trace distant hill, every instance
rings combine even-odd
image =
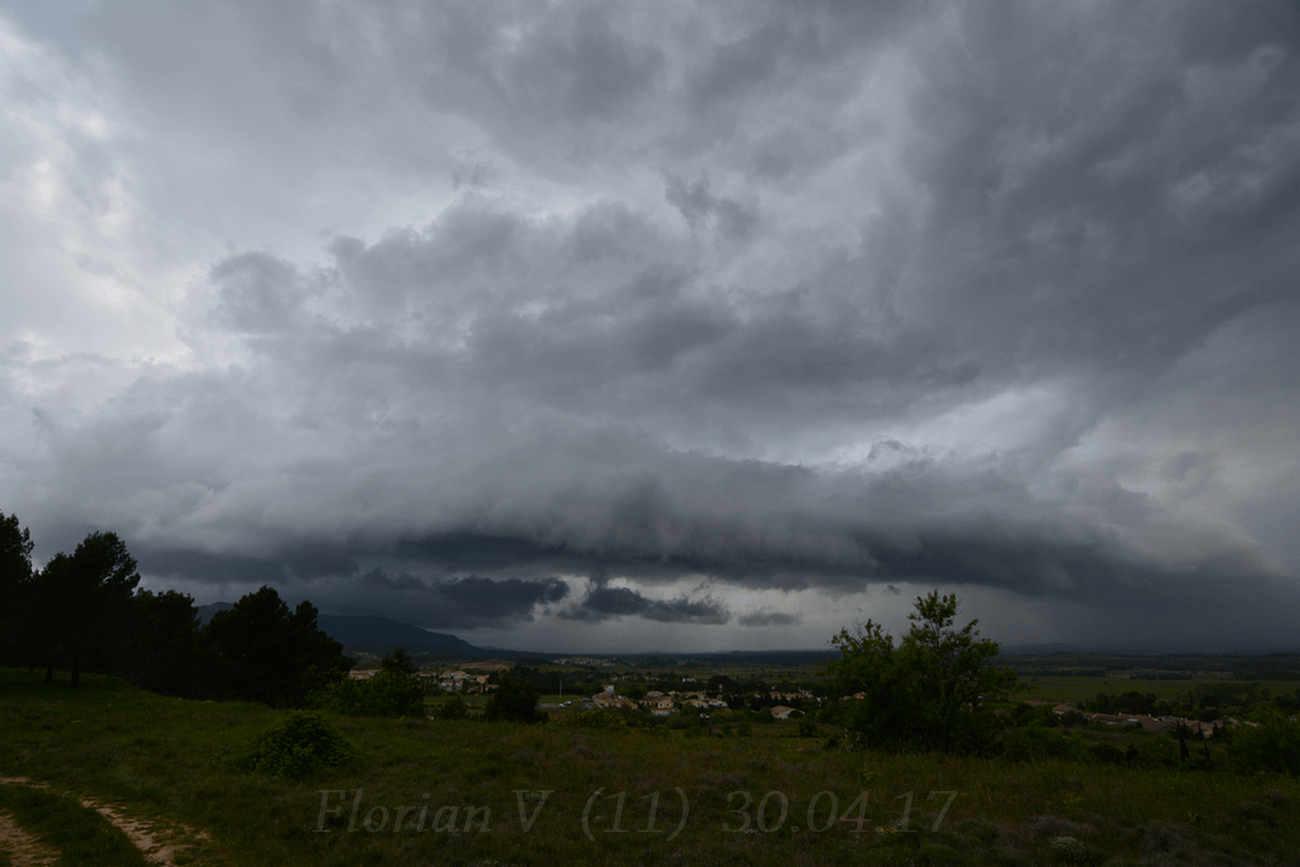
[[[223,602],[218,602],[205,605],[197,606],[196,609],[202,624],[205,625],[209,622],[215,613],[232,609],[234,607],[233,603]]]
[[[784,666],[797,667],[818,665],[828,660],[838,658],[840,652],[836,649],[819,650],[772,650],[683,653],[650,652],[605,657],[622,662],[631,662],[640,667],[670,668],[681,665],[696,665],[719,664],[780,667]]]
[[[427,652],[436,651],[462,656],[481,656],[490,653],[452,635],[433,632],[411,624],[380,616],[336,615],[318,615],[317,621],[319,628],[348,648],[364,645],[400,645],[413,652],[418,648]]]
[[[408,623],[381,616],[339,615],[321,615],[317,616],[317,626],[345,647],[375,651],[382,655],[400,645],[413,654],[417,653],[463,657],[478,657],[499,655],[499,651],[479,648],[453,635],[433,632]],[[207,624],[215,613],[232,609],[233,603],[220,602],[196,607],[202,623]]]

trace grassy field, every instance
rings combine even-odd
[[[175,863],[202,865],[597,865],[1065,864],[1051,849],[1053,837],[1076,837],[1088,848],[1080,864],[1300,864],[1300,784],[1288,778],[1054,763],[1028,765],[936,755],[909,756],[826,748],[827,737],[800,738],[794,725],[754,725],[754,737],[692,737],[664,729],[589,730],[554,721],[534,728],[476,722],[331,718],[359,752],[354,763],[294,782],[236,771],[232,759],[282,715],[261,706],[166,699],[93,676],[80,689],[44,686],[24,670],[0,669],[0,777],[30,781],[0,783],[0,809],[64,855],[64,864],[139,864],[80,801],[88,798],[148,823],[162,836],[170,828],[188,844]],[[87,861],[84,846],[103,854]]]
[[[1016,695],[1017,699],[1074,703],[1094,698],[1100,693],[1117,695],[1133,691],[1146,695],[1153,694],[1158,698],[1172,702],[1178,695],[1187,693],[1200,683],[1223,678],[1200,678],[1193,680],[1177,680],[1134,677],[1129,678],[1034,675],[1028,673],[1021,675],[1021,682],[1029,687]],[[1259,682],[1275,695],[1294,692],[1299,684],[1294,681],[1271,681],[1262,678]]]

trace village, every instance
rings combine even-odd
[[[657,717],[666,717],[689,709],[704,715],[716,710],[728,710],[735,705],[701,687],[679,690],[629,690],[630,694],[620,694],[617,683],[608,683],[593,694],[564,698],[563,693],[539,704],[539,709],[550,712],[589,709],[643,709]],[[1210,721],[1173,715],[1088,712],[1077,706],[1061,702],[1022,700],[1021,704],[1033,707],[1047,707],[1066,726],[1093,724],[1122,730],[1139,728],[1150,735],[1184,734],[1188,738],[1210,739],[1229,727],[1258,724],[1232,716]],[[503,663],[481,663],[472,670],[421,670],[414,675],[432,692],[466,695],[488,695],[496,689],[494,673],[508,671],[510,666]],[[797,720],[835,699],[806,689],[794,691],[768,690],[745,694],[746,703],[761,704],[776,721]],[[380,669],[355,669],[348,674],[351,679],[367,680],[378,675]],[[1008,717],[1012,712],[1004,708],[994,712],[1001,717]],[[845,700],[864,697],[857,694],[839,698]],[[684,682],[694,683],[694,678],[683,678]]]

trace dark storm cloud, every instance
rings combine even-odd
[[[907,4],[899,1],[835,6],[828,3],[723,5],[726,35],[689,73],[685,88],[689,105],[701,116],[716,112],[722,104],[751,101],[755,95],[772,90],[808,89],[807,74],[818,75],[849,57],[879,45],[883,40],[901,35],[913,20]]]
[[[36,342],[0,346],[4,479],[45,527],[120,527],[154,576],[215,584],[292,583],[345,610],[388,605],[444,629],[532,623],[558,617],[594,630],[639,622],[811,629],[799,601],[902,586],[966,587],[1113,616],[1180,612],[1170,635],[1220,619],[1228,632],[1268,611],[1296,615],[1297,410],[1300,245],[1300,13],[1295,5],[973,4],[916,4],[308,4],[96,7],[82,36],[115,74],[105,80],[130,125],[168,133],[103,147],[113,177],[141,179],[117,214],[149,213],[158,226],[201,224],[227,247],[153,234],[141,249],[197,248],[157,272],[194,274],[187,296],[159,302],[184,349],[156,364],[84,355],[36,361]],[[59,171],[99,172],[84,154]],[[580,599],[567,583],[592,575]],[[770,595],[735,603],[727,592]]]
[[[287,545],[276,551],[274,558],[262,558],[231,553],[216,554],[208,552],[165,550],[156,550],[147,546],[138,546],[135,552],[142,569],[151,575],[173,579],[178,578],[213,584],[273,584],[297,580],[308,581],[323,578],[351,577],[359,573],[359,566],[351,552],[330,545],[299,546]]]
[[[677,243],[654,228],[643,215],[599,202],[564,223],[530,223],[474,204],[451,208],[422,232],[397,233],[369,248],[343,239],[333,246],[348,303],[377,325],[404,321],[412,340],[388,359],[408,377],[414,366],[427,374],[453,376],[508,400],[659,424],[696,423],[681,415],[693,400],[709,400],[711,424],[801,426],[819,414],[856,415],[873,407],[895,413],[923,393],[928,401],[977,377],[979,364],[945,350],[938,334],[896,334],[888,299],[869,287],[874,266],[860,252],[817,264],[811,282],[758,295],[714,296],[699,277],[662,259]],[[358,328],[348,334],[329,335],[329,344],[342,350],[375,336]],[[302,278],[293,275],[277,298],[293,297]],[[805,418],[783,419],[783,410],[798,410]],[[443,350],[452,340],[459,345],[453,354]],[[221,265],[221,280],[232,265]]]
[[[734,239],[742,239],[749,235],[758,218],[757,214],[734,200],[716,197],[711,194],[707,178],[702,178],[688,184],[684,179],[670,175],[667,180],[665,197],[683,216],[693,229],[712,223],[723,236]]]
[[[453,608],[457,614],[451,620],[461,619],[472,622],[480,622],[505,616],[515,617],[527,615],[539,604],[561,602],[568,594],[568,585],[555,577],[537,581],[524,581],[517,579],[494,580],[477,576],[470,576],[437,585],[432,589],[436,600]]]
[[[416,618],[430,628],[474,629],[531,621],[538,610],[563,602],[570,594],[568,583],[553,577],[537,580],[493,579],[472,575],[434,579],[419,577],[401,569],[391,574],[378,566],[358,575],[357,565],[333,552],[287,551],[265,559],[227,555],[158,551],[137,545],[136,554],[142,571],[154,579],[181,580],[214,586],[235,597],[265,584],[286,588],[285,593],[305,595],[328,610],[362,611],[402,619]],[[429,561],[416,564],[428,568]]]
[[[922,241],[932,258],[930,287],[917,297],[958,302],[966,336],[980,335],[985,364],[1028,365],[1038,374],[1058,365],[1088,365],[1101,373],[1143,371],[1148,377],[1182,356],[1219,326],[1255,305],[1290,295],[1287,276],[1298,263],[1283,239],[1297,231],[1300,157],[1280,144],[1295,133],[1296,110],[1286,97],[1300,82],[1296,61],[1272,40],[1262,43],[1231,72],[1194,56],[1171,64],[1174,45],[1145,42],[1159,12],[1152,6],[1131,9],[1133,29],[1090,56],[1074,51],[1080,27],[1091,25],[1099,7],[1072,6],[1062,22],[1041,6],[1007,14],[1011,7],[975,4],[963,8],[963,53],[947,53],[928,67],[932,84],[913,101],[919,136],[912,164],[940,203]],[[1148,61],[1117,66],[1117,51],[1142,53]],[[1025,321],[1005,316],[1017,306],[1032,316]]]
[[[446,580],[423,580],[403,571],[391,577],[381,569],[374,569],[363,576],[360,589],[348,582],[334,582],[312,591],[337,607],[352,610],[362,609],[395,617],[414,617],[431,628],[470,629],[507,626],[532,621],[537,613],[568,598],[570,587],[563,581],[554,577],[527,581],[514,578],[495,580],[474,575]]]
[[[727,623],[731,616],[723,604],[708,598],[692,600],[684,596],[667,600],[651,599],[628,587],[612,587],[602,580],[592,580],[582,600],[577,604],[558,613],[561,618],[572,620],[599,621],[629,617],[639,617],[662,623],[681,623],[719,625]]]
[[[227,583],[253,585],[264,584],[277,585],[291,580],[289,569],[279,560],[269,561],[230,555],[217,555],[186,551],[177,552],[140,550],[138,546],[135,555],[143,571],[157,578],[222,584]]]
[[[352,574],[365,556],[396,556],[418,574],[509,574],[500,585],[478,577],[433,585],[439,626],[474,625],[521,616],[540,601],[538,585],[522,579],[540,570],[584,573],[594,565],[652,584],[696,573],[758,588],[851,590],[882,581],[988,585],[1024,595],[1065,597],[1099,605],[1158,597],[1171,583],[1198,597],[1239,569],[1258,575],[1263,563],[1228,540],[1206,560],[1141,549],[1136,537],[1161,516],[1148,499],[1105,484],[1050,502],[1030,494],[1015,453],[977,466],[885,439],[872,448],[898,465],[876,471],[802,467],[677,449],[641,431],[710,437],[713,428],[783,435],[872,411],[905,412],[914,404],[940,405],[1010,383],[1023,374],[982,368],[1004,348],[968,334],[963,361],[934,337],[901,329],[847,277],[871,266],[851,257],[826,267],[817,294],[800,287],[757,297],[711,298],[690,272],[664,271],[654,262],[655,230],[633,211],[613,210],[626,227],[621,245],[591,247],[575,262],[600,203],[567,221],[541,225],[477,206],[454,207],[423,231],[395,234],[371,246],[344,239],[334,244],[335,266],[307,277],[288,263],[260,254],[241,254],[215,266],[213,322],[248,337],[252,366],[177,388],[147,389],[155,405],[66,443],[70,453],[86,451],[85,436],[137,450],[147,430],[152,475],[165,477],[168,450],[177,451],[176,483],[186,477],[188,442],[174,435],[218,416],[225,402],[245,388],[266,388],[267,410],[238,420],[250,462],[288,450],[269,478],[215,484],[194,506],[218,510],[232,530],[266,536],[267,551],[289,575],[327,575],[300,562],[303,533],[342,504],[358,536],[356,553],[340,544],[334,575]],[[722,624],[730,615],[712,602],[654,601],[631,589],[596,586],[564,616],[595,621],[621,615]],[[1045,448],[1053,453],[1094,422],[1098,396],[1082,391],[1079,411]],[[320,430],[344,433],[345,453],[314,453]],[[267,497],[278,497],[298,513],[268,524]],[[367,503],[398,519],[396,525],[364,526]],[[338,324],[331,294],[359,324]],[[1127,330],[1126,323],[1099,319],[1099,328]],[[1046,310],[1033,329],[1065,315]],[[1193,296],[1182,308],[1218,304]],[[1231,551],[1231,569],[1214,561]]]

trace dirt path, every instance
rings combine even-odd
[[[206,833],[179,824],[169,827],[161,827],[156,823],[130,818],[118,807],[86,798],[78,798],[82,806],[96,811],[117,828],[144,854],[146,860],[164,867],[175,867],[175,856],[182,850],[200,841],[211,839]],[[48,852],[48,847],[44,847],[10,820],[6,824],[0,815],[0,841],[12,851],[17,844],[13,840],[26,840],[31,845]],[[32,856],[48,859],[22,861],[18,855],[14,856],[15,867],[44,867],[57,859],[57,853],[53,856]],[[0,778],[0,784],[20,784],[57,792],[53,787],[21,777]]]
[[[59,853],[25,832],[8,814],[0,812],[0,849],[8,853],[14,867],[49,867],[58,859]]]

